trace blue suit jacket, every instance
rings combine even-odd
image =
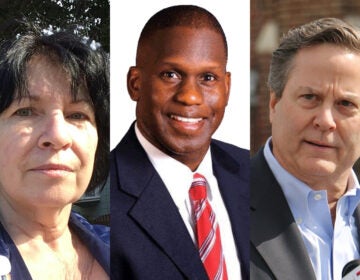
[[[144,279],[148,280],[175,279],[208,279],[197,250],[177,209],[167,189],[137,139],[133,125],[120,143],[111,153],[111,279]],[[214,140],[211,144],[211,150],[214,174],[218,181],[223,200],[229,214],[238,254],[241,264],[243,279],[248,279],[249,270],[249,151]]]

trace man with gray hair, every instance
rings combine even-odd
[[[360,32],[343,21],[333,18],[324,18],[309,23],[289,31],[282,39],[279,48],[273,53],[269,77],[270,99],[269,104],[272,133],[265,146],[251,161],[251,228],[250,232],[251,246],[251,279],[340,279],[343,268],[348,262],[360,258],[359,248],[360,188],[358,180],[352,167],[360,155]]]

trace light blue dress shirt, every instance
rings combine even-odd
[[[270,137],[265,146],[264,152],[265,158],[276,179],[281,187],[291,210],[293,216],[301,233],[317,278],[323,280],[332,279],[336,280],[341,278],[342,269],[349,261],[360,258],[359,251],[359,239],[353,215],[356,207],[360,201],[360,188],[358,180],[353,170],[348,182],[348,190],[338,201],[336,211],[336,220],[333,227],[327,199],[327,190],[314,191],[307,185],[285,170],[279,163],[273,155],[270,147],[271,139]]]

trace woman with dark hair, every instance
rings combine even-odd
[[[109,89],[108,56],[100,50],[95,50],[74,35],[62,32],[47,36],[32,32],[11,41],[2,42],[0,49],[0,253],[2,262],[9,260],[11,279],[109,279],[109,227],[91,225],[82,217],[71,211],[72,205],[88,190],[100,185],[106,179],[108,171],[109,131]]]

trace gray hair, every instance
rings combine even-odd
[[[284,89],[293,65],[292,64],[295,56],[301,48],[327,43],[340,46],[356,52],[360,52],[360,35],[359,30],[347,23],[337,18],[323,18],[311,22],[290,30],[281,38],[279,47],[273,52],[268,79],[268,86],[270,90],[275,92],[277,98],[281,98]]]

